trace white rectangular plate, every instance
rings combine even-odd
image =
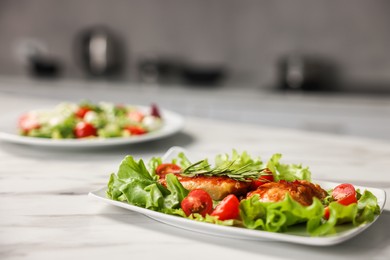
[[[112,200],[106,197],[106,187],[89,193],[89,196],[93,198],[115,206],[117,206],[140,213],[160,222],[184,229],[223,237],[227,237],[239,239],[260,240],[274,240],[308,245],[323,246],[335,245],[350,239],[363,231],[372,225],[379,217],[377,215],[373,222],[357,227],[352,226],[352,224],[342,225],[338,226],[337,233],[331,235],[319,237],[312,237],[306,233],[304,226],[298,225],[292,228],[289,232],[283,233],[276,233],[265,231],[247,229],[238,227],[224,226],[196,221],[176,216],[166,214],[150,210],[122,202]],[[354,185],[363,192],[366,188],[377,197],[380,208],[382,213],[386,199],[386,195],[384,190]],[[333,188],[341,183],[318,181],[313,181],[326,190]],[[164,157],[165,161],[184,149],[175,147],[170,149]]]

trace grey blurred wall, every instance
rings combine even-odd
[[[223,62],[228,64],[233,78],[246,85],[268,86],[274,82],[276,75],[275,63],[281,56],[293,52],[323,56],[335,61],[338,65],[345,88],[355,89],[369,87],[390,88],[390,1],[382,0],[285,0],[200,0],[194,1],[176,0],[31,0],[0,0],[0,75],[25,75],[26,71],[17,57],[20,44],[31,39],[41,41],[51,53],[61,59],[65,66],[64,76],[70,78],[84,76],[75,62],[72,47],[75,35],[83,28],[97,24],[104,24],[114,29],[126,41],[128,66],[126,71],[130,78],[134,77],[136,60],[144,54],[172,55],[185,59],[200,62]]]

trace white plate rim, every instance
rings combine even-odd
[[[13,143],[29,145],[52,147],[92,147],[107,146],[140,143],[164,138],[172,135],[182,130],[184,126],[184,118],[179,114],[169,110],[164,109],[160,109],[164,121],[162,127],[156,131],[144,135],[129,137],[105,138],[81,139],[55,139],[31,137],[22,136],[17,134],[16,123],[19,115],[13,114],[6,117],[4,116],[0,118],[0,140]],[[135,105],[131,105],[141,109],[145,109],[145,106]]]

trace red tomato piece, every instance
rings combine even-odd
[[[354,203],[357,203],[356,192],[356,191],[353,185],[346,183],[337,186],[333,189],[332,194],[333,199],[337,202],[343,205],[347,206]],[[325,219],[329,219],[330,214],[329,207],[325,207],[324,216]]]
[[[76,110],[75,115],[79,118],[83,119],[85,116],[87,112],[91,111],[91,109],[87,107],[79,107],[77,111]]]
[[[125,128],[127,129],[126,130],[132,135],[142,135],[146,133],[147,133],[146,129],[142,128],[144,127],[138,126],[129,126]]]
[[[265,171],[264,169],[264,174],[261,175],[258,179],[253,181],[252,183],[252,187],[253,189],[257,189],[260,186],[266,183],[273,182],[274,180],[274,178],[272,172],[270,170],[266,169]]]
[[[259,179],[253,181],[254,188],[255,186],[256,188],[262,185],[267,183],[275,181],[274,180],[274,179],[272,175],[263,175],[259,177]]]
[[[231,194],[227,196],[219,203],[211,214],[211,216],[216,216],[221,220],[236,219],[239,215],[239,205],[240,203],[238,199],[235,195]]]
[[[141,111],[135,110],[137,111],[132,111],[127,114],[129,115],[127,115],[130,120],[134,122],[142,122],[142,121],[145,116]]]
[[[346,183],[342,184],[341,184],[335,187],[332,192],[332,197],[339,203],[343,205],[347,205],[358,202],[357,201],[356,195],[356,191],[353,185]]]
[[[74,130],[74,135],[75,133],[76,138],[82,138],[92,136],[96,136],[97,134],[97,130],[92,124],[85,122],[78,122]]]
[[[181,167],[175,164],[171,163],[165,163],[158,165],[155,171],[157,172],[155,173],[161,177],[159,178],[165,178],[165,175],[169,174],[167,173],[179,174],[181,171]]]
[[[329,219],[330,213],[329,207],[327,207],[329,206],[325,207],[324,212],[324,217],[327,221]]]
[[[19,119],[18,126],[26,133],[33,129],[38,129],[40,126],[38,119],[36,115],[29,113],[25,113],[27,114],[23,114]]]
[[[202,215],[204,217],[212,212],[213,208],[213,202],[211,196],[205,191],[201,189],[195,189],[191,191],[190,191],[188,195],[183,199],[181,203],[181,207],[187,216],[189,216],[194,213],[198,213]]]

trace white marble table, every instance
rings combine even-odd
[[[327,259],[390,259],[390,204],[388,200],[382,215],[374,225],[355,238],[340,245],[328,247],[314,247],[278,242],[241,240],[217,237],[183,230],[162,224],[139,214],[107,205],[89,198],[87,193],[105,185],[111,172],[115,172],[121,159],[128,154],[147,159],[155,155],[162,155],[170,146],[181,146],[193,152],[202,153],[206,156],[221,152],[229,152],[233,147],[267,158],[276,151],[282,153],[285,162],[302,163],[309,166],[315,179],[348,182],[385,189],[390,195],[390,143],[386,141],[312,133],[233,122],[187,117],[185,128],[178,135],[150,143],[90,150],[62,150],[19,145],[0,141],[0,259],[185,259]],[[0,111],[19,110],[52,104],[55,100],[19,94],[0,93]]]

